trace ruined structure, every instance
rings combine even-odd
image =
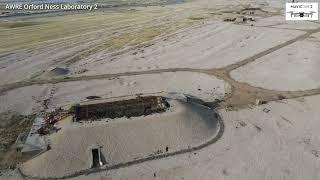
[[[73,107],[73,119],[81,122],[72,122],[71,116],[61,120],[56,125],[60,130],[55,133],[45,135],[50,141],[50,150],[46,151],[22,164],[19,170],[27,177],[56,179],[54,178],[75,177],[83,173],[96,172],[121,167],[155,159],[193,151],[204,147],[213,143],[220,138],[223,132],[223,126],[216,112],[208,107],[198,103],[189,97],[179,99],[167,98],[156,96],[147,96],[128,99],[124,99],[121,96],[119,100],[98,100],[90,101],[77,105]],[[93,121],[102,118],[115,118],[119,116],[119,120],[111,121]],[[126,117],[135,117],[130,120]]]
[[[134,99],[114,101],[112,102],[91,102],[77,105],[73,107],[74,114],[75,120],[78,121],[95,120],[103,118],[110,118],[133,117],[148,115],[155,113],[165,112],[168,107],[169,107],[169,103],[163,97],[155,96],[149,96],[147,97],[138,97]]]

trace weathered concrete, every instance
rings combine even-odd
[[[26,140],[24,146],[21,151],[23,155],[24,154],[29,155],[34,155],[47,150],[48,146],[48,142],[45,136],[41,136],[37,131],[45,124],[44,118],[42,117],[36,117],[30,131]]]

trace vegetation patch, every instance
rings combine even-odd
[[[27,115],[27,116],[19,114],[15,112],[7,111],[9,112],[6,112],[0,113],[0,170],[3,169],[10,168],[14,168],[17,163],[20,162],[21,158],[18,154],[14,145],[15,142],[18,136],[22,133],[27,133],[29,132],[34,120],[35,116],[36,115]]]
[[[110,31],[115,27],[128,26],[130,21],[137,23],[142,22],[155,16],[154,14],[137,11],[118,11],[116,12],[99,12],[68,15],[49,17],[37,17],[33,18],[33,21],[21,22],[21,20],[14,19],[10,20],[0,20],[0,53],[8,52],[14,50],[39,46],[49,40],[55,40],[71,36],[75,36],[98,30],[106,29]]]
[[[16,139],[20,133],[28,132],[32,126],[35,115],[31,115],[25,116],[14,112],[9,111],[7,112],[0,113],[0,151],[5,151],[12,145],[13,145]]]
[[[38,22],[19,21],[15,21],[17,22],[11,22],[3,23],[2,22],[1,27],[8,28],[17,28],[21,27],[32,26],[42,24]]]
[[[200,20],[202,20],[206,18],[204,17],[197,16],[199,17],[196,16],[194,17],[189,17],[190,20],[197,20],[195,21]]]
[[[208,14],[213,15],[217,15],[215,16],[224,15],[222,13],[211,12]]]
[[[85,58],[89,57],[89,56],[98,52],[107,50],[108,51],[112,51],[121,49],[125,47],[135,46],[140,45],[153,39],[158,36],[163,32],[164,28],[158,27],[149,27],[151,28],[146,28],[139,31],[132,32],[126,33],[123,34],[112,38],[105,42],[91,48],[81,53],[74,56],[65,63],[69,65]]]

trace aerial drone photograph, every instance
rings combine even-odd
[[[319,0],[0,0],[0,180],[40,180],[45,179],[102,180],[320,180],[320,41]]]

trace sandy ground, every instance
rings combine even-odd
[[[320,115],[317,106],[320,96],[312,96],[303,98],[274,102],[267,105],[259,106],[254,107],[237,111],[229,111],[221,110],[220,112],[225,124],[225,129],[223,137],[216,143],[195,153],[190,153],[144,163],[125,168],[103,172],[94,175],[78,177],[74,179],[111,179],[115,180],[122,179],[181,179],[190,180],[199,179],[203,180],[220,179],[259,179],[263,180],[278,179],[288,179],[292,180],[307,179],[318,179],[320,175],[319,170],[320,165],[319,158],[320,139],[317,135]],[[269,113],[262,112],[264,108],[271,109]]]
[[[4,84],[24,80],[36,78],[40,76],[49,69],[56,66],[65,66],[70,61],[76,61],[77,55],[86,56],[81,53],[84,52],[88,54],[110,48],[121,49],[133,39],[142,36],[149,36],[151,37],[141,39],[141,43],[152,39],[159,34],[155,28],[162,28],[171,24],[173,22],[166,23],[160,22],[169,15],[166,10],[161,11],[156,10],[134,11],[125,10],[124,12],[97,12],[86,14],[79,14],[63,16],[45,17],[31,18],[31,22],[39,24],[32,26],[28,26],[17,28],[10,28],[0,27],[0,33],[3,37],[1,41],[3,51],[0,57],[0,73],[1,77],[0,84]],[[15,20],[0,21],[0,24],[6,25],[6,23],[17,24],[28,20],[20,19]],[[171,27],[174,28],[180,28],[178,24]]]
[[[245,82],[257,87],[286,91],[294,91],[312,89],[320,88],[320,74],[316,67],[320,67],[320,42],[319,33],[318,33],[302,41],[297,42],[259,59],[254,62],[233,71],[231,73],[232,78],[238,81]]]
[[[58,84],[56,85],[57,89],[52,99],[51,104],[58,106],[64,105],[85,100],[86,97],[94,95],[104,98],[116,97],[129,95],[146,94],[166,94],[174,93],[190,95],[197,97],[205,101],[213,102],[216,99],[222,99],[231,92],[231,88],[229,84],[212,76],[206,75],[206,74],[187,72],[180,72],[172,73],[168,73],[152,74],[148,75],[126,76],[108,80],[100,80],[71,82]],[[187,79],[187,81],[181,81],[181,79]]]
[[[36,85],[32,86],[16,89],[8,92],[4,95],[0,96],[0,112],[12,111],[17,112],[21,114],[27,115],[32,113],[43,109],[42,104],[43,100],[49,98],[50,89],[50,85]]]
[[[230,14],[219,15],[209,14],[216,12],[216,9],[223,11],[229,10],[228,4],[233,4],[232,8],[236,11],[241,9],[236,3],[243,6],[249,2],[227,1],[217,0],[212,2],[200,1],[163,7],[137,8],[133,10],[126,9],[119,12],[115,11],[98,12],[52,17],[39,17],[27,19],[13,19],[0,21],[0,33],[3,37],[1,41],[0,70],[0,85],[27,80],[41,78],[48,79],[53,77],[43,77],[42,74],[48,71],[51,67],[58,66],[70,68],[69,76],[73,76],[147,70],[152,69],[182,67],[205,68],[213,68],[222,67],[239,61],[299,35],[301,32],[281,29],[246,27],[241,27],[228,23],[221,23],[224,17]],[[16,28],[7,28],[11,26],[22,22],[32,24]],[[258,1],[254,4],[263,4],[263,1]],[[198,17],[204,20],[191,20]],[[258,46],[256,40],[260,41]]]
[[[310,21],[287,21],[282,17],[284,16],[273,16],[271,17],[263,18],[256,22],[254,24],[259,27],[265,27],[283,29],[294,29],[299,30],[314,29],[320,26],[320,24]]]
[[[234,63],[289,40],[297,36],[302,34],[302,32],[296,31],[265,28],[258,28],[254,27],[233,25],[229,23],[212,23],[191,29],[184,33],[180,33],[172,38],[166,39],[165,42],[156,43],[152,46],[139,50],[135,53],[131,52],[127,53],[115,58],[109,55],[100,58],[94,62],[91,58],[97,59],[96,57],[92,57],[87,60],[80,61],[69,68],[74,72],[73,68],[78,69],[83,68],[88,70],[83,75],[92,75],[101,74],[105,72],[115,73],[131,71],[138,71],[154,69],[181,68],[200,68],[204,69],[215,68],[220,68]],[[260,41],[257,47],[257,41]]]
[[[99,96],[103,98],[107,98],[143,94],[155,95],[158,94],[166,95],[172,93],[191,95],[206,101],[214,101],[217,99],[222,99],[231,92],[231,88],[229,84],[212,76],[200,73],[186,72],[178,72],[174,73],[168,72],[169,73],[151,74],[147,75],[127,76],[102,80],[81,81],[53,84],[47,84],[39,86],[35,85],[21,88],[10,91],[0,97],[0,112],[4,112],[9,110],[24,114],[29,114],[40,111],[44,108],[42,104],[45,99],[48,99],[47,105],[51,109],[67,105],[78,103],[87,100],[86,97],[91,96]],[[188,79],[188,81],[181,81],[181,79]]]

